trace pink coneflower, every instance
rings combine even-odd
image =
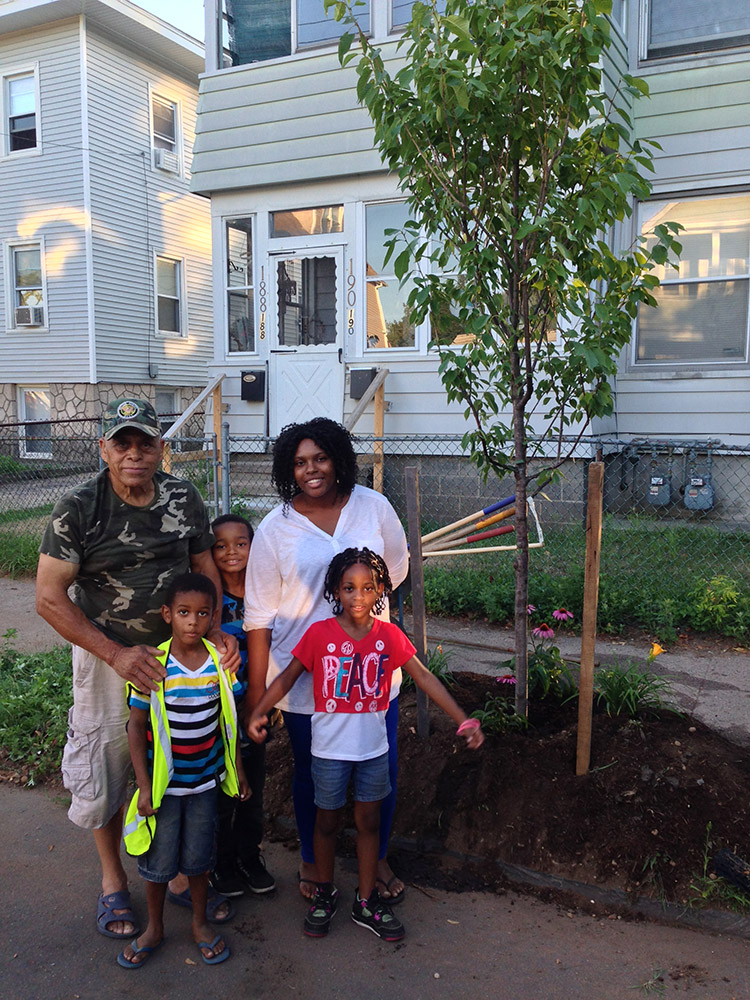
[[[537,609],[534,605],[528,604],[527,607],[527,614],[531,614],[535,612]]]
[[[573,613],[564,608],[560,608],[552,611],[553,618],[559,621],[572,620],[574,617]]]
[[[507,674],[496,677],[496,683],[509,684],[516,684],[516,677],[512,674]]]
[[[542,639],[553,639],[555,634],[554,631],[547,623],[544,622],[537,627],[533,629],[533,635]]]

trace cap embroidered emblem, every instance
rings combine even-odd
[[[124,401],[118,406],[117,411],[118,416],[124,419],[128,419],[136,416],[140,412],[140,408],[137,403],[129,400]]]

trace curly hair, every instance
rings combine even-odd
[[[291,424],[283,428],[273,447],[272,481],[286,509],[295,496],[301,492],[294,477],[294,460],[298,447],[303,440],[310,439],[328,456],[334,465],[337,496],[349,496],[357,481],[357,463],[351,436],[342,425],[328,418],[316,417],[306,422]]]
[[[384,559],[380,555],[365,547],[361,549],[350,547],[334,556],[326,572],[324,584],[324,596],[333,606],[333,615],[340,615],[343,609],[337,595],[340,587],[341,578],[346,570],[355,564],[362,564],[371,570],[375,581],[378,586],[383,585],[383,592],[373,608],[376,614],[382,611],[393,588],[388,569]]]
[[[214,611],[217,604],[217,593],[214,584],[206,575],[199,573],[184,573],[174,578],[167,589],[162,602],[170,607],[175,603],[178,596],[189,593],[197,593],[209,598]]]

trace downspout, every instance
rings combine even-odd
[[[87,326],[89,362],[89,384],[97,384],[96,329],[95,312],[92,216],[89,135],[88,70],[87,51],[87,28],[85,15],[81,15],[79,20],[81,114],[82,166],[83,206],[85,222],[84,238],[86,282]]]

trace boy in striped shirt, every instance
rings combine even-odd
[[[172,630],[172,638],[158,647],[168,672],[161,688],[150,697],[129,685],[129,744],[138,788],[125,820],[125,843],[129,853],[138,855],[139,874],[145,879],[149,921],[146,931],[119,954],[117,964],[126,969],[140,968],[163,941],[163,910],[168,882],[180,871],[188,877],[193,911],[192,932],[204,963],[217,964],[229,958],[229,951],[220,934],[212,936],[205,915],[210,872],[214,864],[218,786],[244,800],[250,795],[239,754],[233,688],[219,664],[215,648],[205,638],[216,610],[217,596],[213,582],[201,574],[185,574],[175,579],[167,594],[161,614]]]

